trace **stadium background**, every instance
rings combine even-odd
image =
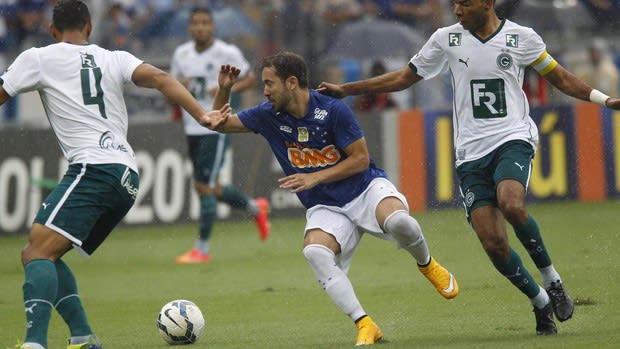
[[[403,23],[385,10],[389,1],[359,1],[359,13],[337,23],[327,16],[329,1],[212,1],[199,2],[213,8],[219,37],[240,46],[250,61],[256,63],[265,55],[284,49],[296,51],[308,58],[314,87],[320,80],[343,81],[365,77],[370,64],[379,59],[389,68],[401,67],[414,54],[435,26],[454,23],[449,1],[413,1],[438,5],[439,11],[410,23]],[[600,201],[620,194],[620,142],[620,113],[602,110],[598,106],[576,103],[556,92],[535,77],[528,75],[525,88],[532,102],[532,116],[539,125],[541,140],[531,181],[530,201],[561,200]],[[459,206],[458,188],[454,177],[451,130],[451,87],[444,76],[393,96],[400,107],[357,113],[366,132],[372,156],[408,197],[413,210]],[[198,202],[191,186],[191,171],[185,149],[185,140],[180,123],[172,120],[171,109],[156,92],[127,86],[126,96],[130,119],[129,139],[136,151],[142,175],[141,189],[137,203],[123,222],[128,225],[161,223],[174,224],[194,221],[198,215]],[[42,200],[64,171],[66,164],[50,131],[37,94],[29,93],[14,99],[0,110],[0,235],[24,233]],[[92,10],[95,28],[93,42],[109,48],[127,49],[146,61],[166,69],[175,46],[187,40],[186,24],[189,8],[198,1],[126,1],[116,3],[109,1],[87,1]],[[551,53],[563,64],[576,72],[588,67],[587,52],[589,40],[596,35],[607,42],[609,55],[618,63],[617,5],[602,12],[588,12],[588,1],[498,1],[498,8],[509,18],[534,28],[543,36]],[[276,179],[282,174],[265,142],[256,135],[235,135],[223,179],[239,185],[248,195],[269,197],[273,218],[299,216],[303,211],[294,195],[278,189]],[[0,51],[2,70],[22,49],[48,44],[50,39],[46,32],[52,1],[5,1],[0,4],[5,26],[0,25]],[[400,30],[407,29],[409,44],[398,41],[374,55],[366,55],[378,42],[359,43],[342,37],[348,27],[378,28],[383,23],[397,23]],[[238,109],[262,100],[259,85],[254,91],[235,96],[233,102]],[[221,218],[237,219],[242,217],[222,206],[217,211]]]

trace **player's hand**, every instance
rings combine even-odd
[[[301,191],[310,189],[316,186],[319,182],[319,176],[315,173],[299,173],[287,176],[278,179],[281,189],[290,189],[292,193],[296,193]]]
[[[218,83],[221,88],[228,89],[232,88],[238,77],[240,73],[240,69],[234,66],[227,64],[221,66],[220,71],[218,77]]]
[[[616,110],[620,110],[620,98],[610,97],[606,102],[605,104],[608,108]]]
[[[219,110],[215,110],[207,112],[203,115],[200,121],[200,124],[212,130],[216,130],[222,125],[226,122],[232,111],[231,105],[227,103],[221,108]]]
[[[341,85],[325,82],[321,82],[316,90],[321,93],[325,95],[331,96],[337,98],[341,98],[346,97],[346,94],[344,90],[341,86]]]

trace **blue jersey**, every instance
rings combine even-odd
[[[340,100],[310,90],[310,96],[307,114],[303,118],[298,119],[284,112],[276,112],[267,101],[237,114],[245,127],[266,138],[286,176],[297,173],[311,173],[334,166],[346,158],[346,153],[342,150],[365,135],[349,107]],[[342,180],[320,184],[309,190],[302,191],[296,194],[307,209],[319,204],[342,207],[362,193],[374,178],[387,177],[384,171],[376,166],[371,158],[369,167],[365,170]]]

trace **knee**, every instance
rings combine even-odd
[[[421,228],[418,222],[405,211],[403,210],[397,210],[386,218],[383,226],[385,231],[393,236],[401,245],[406,246],[417,243],[421,239],[423,239]]]
[[[334,264],[335,255],[334,252],[327,247],[323,245],[317,244],[310,244],[304,247],[303,252],[305,258],[311,265],[316,266],[328,263]]]
[[[56,259],[44,250],[36,248],[32,243],[28,243],[22,250],[21,255],[21,259],[22,265],[25,265],[31,261],[37,259],[49,259],[53,261]]]
[[[528,216],[527,211],[525,207],[525,203],[521,200],[507,200],[499,203],[499,207],[507,221],[511,223],[512,225],[521,223],[526,221]]]

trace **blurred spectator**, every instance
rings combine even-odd
[[[48,32],[50,20],[46,17],[47,7],[51,4],[44,0],[19,0],[17,7],[17,39],[19,44],[18,51],[37,46],[44,46],[51,43],[52,39]]]
[[[590,85],[595,86],[600,90],[606,94],[614,96],[618,95],[619,91],[619,76],[618,67],[614,64],[612,55],[607,40],[600,38],[592,38],[588,50],[588,59],[586,64],[576,68],[575,73],[577,76]]]
[[[598,30],[620,30],[620,21],[617,19],[620,18],[620,0],[580,0],[582,4],[586,7],[590,14],[594,19]]]
[[[379,112],[389,108],[396,108],[399,106],[389,93],[371,93],[357,96],[353,101],[352,108],[354,111],[367,112]],[[375,77],[384,74],[387,70],[383,62],[381,61],[376,61],[372,63],[368,77]]]
[[[360,0],[360,3],[363,9],[363,12],[367,15],[371,15],[377,18],[388,20],[393,20],[393,11],[392,6],[393,0]]]
[[[351,22],[363,16],[362,7],[357,0],[317,0],[315,4],[315,10],[319,17],[325,24],[319,27],[324,30],[323,34],[324,42],[323,49],[328,50],[339,31],[340,26],[346,23]]]
[[[440,0],[392,0],[391,3],[393,18],[424,32],[427,36],[443,25],[443,10]]]
[[[108,8],[106,16],[102,20],[100,25],[102,29],[99,31],[103,34],[99,44],[103,47],[110,50],[129,50],[129,35],[131,23],[130,19],[121,3],[114,3]]]

